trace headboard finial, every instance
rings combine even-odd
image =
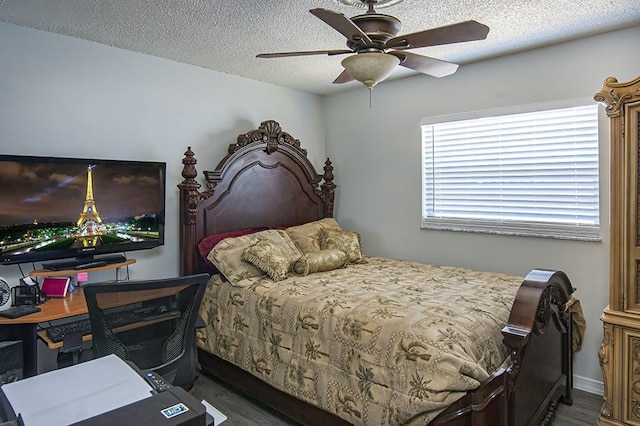
[[[187,150],[184,154],[184,157],[182,161],[183,167],[182,175],[185,180],[194,180],[197,176],[197,172],[195,168],[197,161],[194,156],[195,154],[188,145]]]
[[[288,144],[296,148],[306,156],[308,151],[300,147],[300,140],[293,138],[288,132],[283,132],[279,123],[274,120],[267,120],[262,122],[258,128],[244,134],[239,135],[236,143],[229,146],[229,154],[233,153],[245,146],[251,143],[256,142],[266,143],[266,152],[270,154],[276,151],[278,144]]]
[[[197,162],[195,155],[190,146],[189,146],[184,154],[182,175],[184,179],[178,186],[180,190],[183,204],[186,207],[183,218],[183,222],[186,224],[194,223],[199,194],[199,189],[201,185],[196,181],[197,173],[195,166]]]
[[[321,194],[323,200],[325,204],[325,217],[333,217],[334,202],[335,196],[335,190],[336,186],[333,182],[334,177],[333,172],[334,169],[332,163],[328,157],[324,166],[323,182],[321,186],[322,189]]]

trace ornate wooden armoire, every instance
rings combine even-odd
[[[640,204],[640,166],[640,76],[631,82],[621,83],[611,76],[605,80],[602,90],[595,95],[595,100],[605,105],[610,121],[610,159],[611,171],[610,194],[610,262],[609,303],[602,316],[604,330],[603,341],[598,353],[604,381],[604,400],[597,425],[640,425]]]

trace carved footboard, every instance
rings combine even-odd
[[[511,351],[509,365],[497,372],[477,389],[458,401],[432,423],[439,425],[526,425],[549,424],[559,401],[571,406],[572,372],[573,351],[571,342],[572,328],[571,314],[564,308],[574,291],[569,280],[564,272],[535,269],[526,276],[516,296],[507,325],[503,329],[504,343]]]
[[[509,413],[511,424],[523,424],[528,418],[531,424],[548,424],[559,401],[568,405],[572,404],[571,392],[573,385],[573,350],[572,345],[573,323],[570,312],[565,308],[571,298],[574,289],[565,273],[558,271],[535,270],[527,275],[516,297],[508,324],[503,330],[505,345],[510,348],[512,365],[508,371],[509,377],[508,383],[516,383],[508,387],[509,399],[514,402]]]

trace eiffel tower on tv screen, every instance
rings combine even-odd
[[[80,253],[112,252],[124,248],[148,246],[154,242],[159,242],[161,233],[161,218],[154,194],[147,194],[150,182],[154,175],[141,168],[134,167],[116,168],[117,164],[98,163],[92,164],[88,161],[79,167],[87,174],[74,167],[61,175],[73,176],[51,188],[51,179],[35,180],[29,192],[33,196],[23,197],[23,207],[17,209],[21,215],[8,224],[0,224],[0,256],[18,256],[23,254],[56,251],[56,256],[64,254],[65,249],[70,256]],[[58,166],[47,163],[40,167],[50,174],[58,171]],[[78,182],[80,188],[68,185],[72,181]],[[3,257],[5,262],[13,262],[13,258]],[[82,189],[86,185],[84,201]],[[132,186],[137,179],[139,186]],[[128,178],[118,181],[122,175]],[[82,181],[86,175],[86,184]],[[101,246],[110,246],[101,250]],[[55,202],[55,209],[50,207]]]
[[[82,247],[94,247],[100,243],[100,236],[103,232],[102,220],[97,209],[93,195],[92,170],[92,166],[89,166],[87,172],[87,178],[86,197],[83,209],[76,224],[80,233],[73,246]]]

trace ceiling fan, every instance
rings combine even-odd
[[[446,26],[398,36],[402,26],[400,20],[392,16],[375,12],[374,5],[390,2],[388,0],[359,0],[368,7],[366,13],[349,18],[341,13],[321,8],[311,9],[310,12],[346,37],[348,49],[267,53],[258,54],[257,58],[270,58],[315,55],[330,55],[355,54],[344,59],[341,63],[345,69],[332,83],[337,84],[344,83],[354,80],[360,81],[371,90],[376,84],[389,76],[398,65],[432,76],[441,77],[453,74],[458,68],[457,64],[413,53],[407,50],[418,48],[485,39],[489,31],[487,26],[473,20],[466,21]],[[338,0],[344,3],[352,2],[356,0]],[[395,4],[399,0],[390,0]]]

